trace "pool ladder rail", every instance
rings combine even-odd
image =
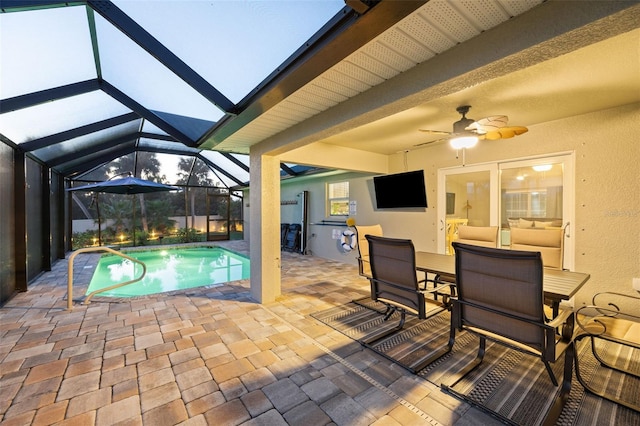
[[[75,252],[70,255],[68,262],[68,283],[67,306],[67,310],[71,311],[73,307],[73,298],[72,294],[73,286],[73,262],[76,256],[81,253],[105,251],[129,260],[142,266],[142,273],[138,278],[99,289],[92,292],[81,302],[86,305],[90,303],[90,300],[95,294],[114,289],[137,282],[143,279],[146,274],[146,265],[141,261],[126,255],[109,247],[103,246],[99,247],[88,247],[76,250]]]

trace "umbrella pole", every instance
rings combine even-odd
[[[135,225],[136,227],[135,220],[135,196],[136,195],[132,194],[132,198],[133,214],[133,240],[132,245],[134,248],[136,244],[135,237]]]

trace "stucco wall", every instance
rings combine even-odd
[[[572,236],[575,240],[575,270],[591,274],[591,278],[576,298],[576,307],[589,302],[592,294],[604,290],[632,293],[632,277],[640,277],[640,174],[638,162],[640,158],[640,145],[638,137],[640,130],[640,104],[622,107],[532,126],[526,135],[499,143],[473,153],[472,160],[485,161],[567,151],[574,151],[576,155],[575,176],[575,223],[572,227]]]
[[[575,241],[575,270],[591,274],[591,279],[576,297],[576,307],[588,302],[594,293],[605,290],[632,293],[632,277],[640,277],[640,141],[640,103],[627,106],[530,126],[527,134],[512,139],[496,141],[481,141],[478,146],[467,152],[467,165],[566,152],[575,152],[575,222],[571,236]],[[413,240],[417,250],[436,251],[437,218],[436,213],[438,168],[460,166],[461,162],[447,144],[410,151],[407,155],[398,154],[390,158],[390,173],[420,169],[425,170],[429,208],[412,211],[376,211],[373,196],[372,177],[350,173],[317,180],[310,179],[285,183],[281,187],[281,200],[289,200],[305,189],[310,192],[310,222],[315,223],[328,218],[325,214],[325,181],[350,180],[350,199],[357,202],[357,213],[354,217],[359,224],[381,223],[386,235]],[[356,264],[355,253],[344,253],[332,236],[332,230],[345,227],[310,225],[308,249],[313,255]],[[301,205],[285,205],[281,207],[282,222],[294,222]]]

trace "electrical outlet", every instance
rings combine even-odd
[[[633,278],[632,281],[632,286],[635,290],[640,292],[640,278]]]

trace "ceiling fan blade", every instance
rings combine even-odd
[[[453,137],[470,136],[475,136],[480,140],[490,140],[507,139],[527,132],[528,128],[521,126],[507,126],[508,122],[508,116],[504,115],[495,115],[486,117],[476,121],[466,118],[466,114],[471,106],[463,106],[456,109],[461,114],[463,118],[453,124],[454,132],[449,132],[424,129],[419,129],[420,132],[436,135],[445,135],[449,137],[428,141],[414,145],[417,147],[436,143],[449,140]]]
[[[452,133],[450,132],[436,130],[419,129],[417,129],[421,132],[439,135],[449,135]]]
[[[487,132],[484,136],[485,139],[490,140],[505,139],[512,138],[515,136],[523,134],[527,132],[528,128],[521,126],[512,126],[508,127],[503,127],[503,128]]]
[[[447,141],[450,139],[448,138],[442,138],[434,140],[425,142],[424,142],[417,144],[414,145],[414,147],[424,146],[426,145],[438,143],[442,142]]]
[[[483,118],[474,122],[470,125],[464,129],[467,130],[475,131],[480,134],[482,134],[505,127],[508,122],[508,116],[504,115],[496,115]]]

